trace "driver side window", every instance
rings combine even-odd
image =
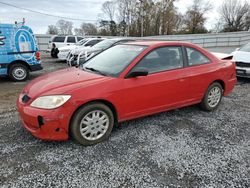
[[[181,68],[183,67],[183,63],[182,48],[178,46],[167,46],[169,47],[164,47],[158,48],[152,51],[148,54],[134,67],[135,69],[142,68],[146,68],[149,72],[149,74],[163,71],[176,69]]]

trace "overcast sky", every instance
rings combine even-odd
[[[90,22],[89,20],[93,20],[91,22],[95,23],[97,19],[101,12],[101,5],[107,0],[0,0],[0,2],[3,2],[14,5],[50,14],[61,16],[86,20],[86,22]],[[30,26],[36,34],[42,34],[46,33],[48,25],[54,24],[60,19],[35,13],[0,4],[0,23],[14,23],[14,21],[21,21],[23,17],[26,19],[26,25]],[[208,20],[206,24],[207,28],[210,29],[212,28],[218,18],[218,9],[222,2],[222,0],[209,0],[215,8],[207,14]],[[186,9],[192,2],[192,0],[179,0],[176,4],[180,12],[184,13]],[[77,21],[69,20],[74,23],[74,27],[79,27],[82,21]]]

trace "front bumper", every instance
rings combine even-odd
[[[67,112],[68,111],[61,108],[60,108],[52,110],[47,110],[34,108],[29,105],[27,105],[23,104],[20,98],[17,102],[18,111],[20,116],[21,121],[25,129],[29,131],[32,135],[40,139],[45,140],[56,140],[58,141],[67,140],[69,136],[68,135],[68,126],[70,118]]]
[[[242,67],[236,66],[236,75],[239,77],[243,77],[250,78],[250,67]]]
[[[36,64],[34,65],[30,65],[30,70],[33,71],[38,71],[43,69],[44,68],[40,65],[42,64]]]

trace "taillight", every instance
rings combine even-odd
[[[41,60],[40,52],[36,52],[36,58],[37,60]]]

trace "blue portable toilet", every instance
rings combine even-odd
[[[23,81],[27,79],[30,71],[34,71],[41,70],[42,68],[40,59],[40,55],[35,37],[32,30],[27,26],[23,24],[0,24],[0,76],[9,76],[12,80],[17,81]]]

